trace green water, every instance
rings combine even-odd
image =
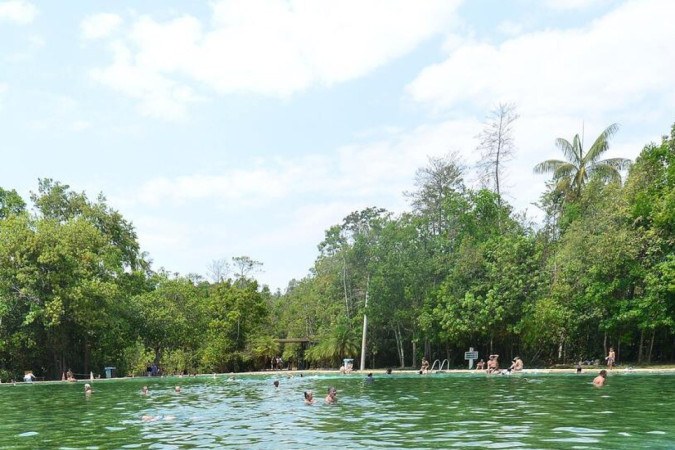
[[[590,384],[593,374],[488,376],[482,374],[376,375],[374,384],[365,384],[361,375],[289,377],[285,374],[276,376],[251,376],[228,380],[227,376],[211,377],[94,381],[95,393],[84,396],[82,382],[74,383],[0,385],[3,409],[0,424],[0,448],[102,448],[146,448],[161,449],[184,448],[428,448],[581,448],[596,449],[675,448],[675,375],[612,374],[604,388],[595,388]],[[338,387],[338,405],[323,405],[323,397],[328,386]],[[318,402],[313,406],[303,405],[303,390],[313,389]],[[145,383],[150,389],[150,396],[142,396],[139,391]],[[172,388],[180,384],[183,392],[176,394]],[[274,378],[280,381],[279,389],[271,385]],[[153,416],[156,420],[143,421],[143,415]]]

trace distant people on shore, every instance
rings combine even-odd
[[[340,373],[343,374],[347,374],[352,372],[353,370],[353,363],[351,362],[345,362],[340,368]]]
[[[23,381],[28,383],[32,383],[36,378],[33,373],[32,371],[26,371],[24,376]]]
[[[488,374],[499,373],[499,364],[498,360],[499,356],[498,354],[491,354],[487,362],[487,372]]]
[[[579,361],[576,366],[576,373],[578,374],[582,373],[582,361]]]
[[[517,356],[512,360],[512,364],[509,368],[510,371],[519,372],[523,370],[524,365],[522,359],[518,356]]]
[[[594,386],[599,387],[600,387],[604,386],[606,379],[607,373],[608,372],[604,369],[599,372],[599,374],[595,378],[593,381]]]
[[[480,359],[479,362],[477,362],[475,370],[484,370],[485,368],[485,361],[482,359]]]
[[[313,392],[310,390],[304,392],[304,403],[307,405],[313,405],[315,401],[313,397]]]
[[[608,356],[605,358],[607,363],[607,369],[612,370],[616,359],[615,352],[612,346],[609,349]]]
[[[422,374],[427,374],[429,370],[429,362],[426,356],[423,356],[421,364],[421,369],[419,373]]]
[[[328,404],[336,404],[337,402],[337,391],[334,387],[330,387],[329,386],[327,395],[325,398],[325,403]]]

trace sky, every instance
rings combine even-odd
[[[675,121],[675,2],[670,0],[422,0],[245,0],[171,0],[62,2],[19,0],[0,0],[0,187],[17,190],[27,202],[41,178],[52,178],[94,199],[100,192],[136,229],[142,250],[148,253],[156,269],[207,276],[211,262],[243,255],[264,263],[256,278],[275,290],[309,274],[325,231],[353,211],[376,205],[398,214],[411,208],[403,192],[413,190],[416,170],[427,165],[430,157],[443,157],[455,151],[469,168],[465,178],[470,187],[478,187],[471,168],[479,158],[477,137],[491,112],[499,103],[515,103],[519,117],[514,126],[515,155],[505,168],[503,193],[516,210],[540,221],[542,213],[533,205],[545,189],[546,176],[531,173],[536,162],[560,157],[554,139],[583,133],[587,145],[612,122],[621,125],[606,156],[635,158],[646,144],[659,141]]]

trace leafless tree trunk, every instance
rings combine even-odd
[[[492,110],[488,117],[483,130],[478,136],[479,140],[478,149],[481,153],[481,160],[478,165],[480,178],[486,186],[493,185],[501,206],[503,164],[512,158],[515,150],[513,122],[519,117],[514,104],[501,103]]]
[[[228,262],[224,259],[218,259],[212,261],[207,267],[207,271],[208,275],[214,283],[219,283],[225,281],[228,277],[230,273],[230,266]]]

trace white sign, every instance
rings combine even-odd
[[[478,359],[478,351],[469,351],[465,352],[465,360],[473,360]]]

